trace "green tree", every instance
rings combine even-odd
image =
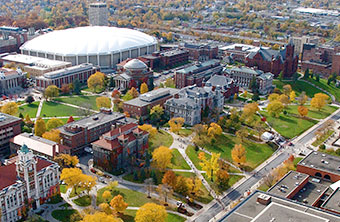
[[[81,93],[81,88],[80,83],[78,79],[77,79],[73,82],[74,88],[74,92],[77,96],[78,95]]]
[[[44,95],[48,101],[49,97],[50,98],[58,97],[59,95],[59,91],[58,87],[54,85],[51,85],[47,87],[44,92]]]
[[[34,100],[34,99],[32,95],[29,95],[25,100],[26,103],[30,104],[35,101]]]
[[[105,86],[105,74],[104,74],[100,72],[97,72],[93,74],[88,78],[87,82],[89,89],[90,89],[94,92],[99,92],[103,90]]]

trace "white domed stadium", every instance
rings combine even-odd
[[[110,69],[114,68],[116,64],[128,58],[135,58],[141,55],[145,55],[153,52],[157,50],[157,39],[140,31],[124,28],[100,26],[87,26],[55,31],[42,35],[27,42],[20,47],[21,53],[28,55],[42,57],[50,59],[70,62],[74,65],[85,63],[90,63],[99,66],[103,69]]]

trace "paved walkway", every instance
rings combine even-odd
[[[37,118],[40,116],[43,104],[44,100],[43,99],[41,100],[40,101],[36,115],[36,119]]]

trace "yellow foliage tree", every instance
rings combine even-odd
[[[15,115],[18,111],[18,107],[17,103],[13,102],[7,102],[3,107],[2,105],[1,112],[11,115]]]
[[[147,203],[140,207],[136,213],[135,222],[165,222],[165,221],[167,217],[167,213],[164,206],[158,205],[154,203]]]
[[[56,161],[62,168],[67,167],[75,167],[79,162],[79,160],[77,156],[72,156],[68,154],[60,154],[55,157],[54,156],[54,161]]]
[[[329,100],[329,96],[323,93],[318,93],[316,94],[315,94],[311,101],[311,106],[319,110],[320,111],[327,103],[328,98]]]
[[[134,98],[138,97],[139,94],[137,90],[135,89],[137,88],[132,87],[127,93],[129,94]]]
[[[75,194],[77,194],[77,189],[75,188],[79,187],[80,183],[81,183],[81,179],[80,175],[82,175],[82,173],[81,169],[77,168],[64,168],[62,171],[61,175],[60,173],[60,180],[63,180],[65,183],[69,188],[73,188],[75,190]]]
[[[218,136],[222,134],[222,128],[216,123],[211,123],[209,128],[208,129],[207,135],[211,138],[216,138],[214,137]]]
[[[100,210],[107,214],[112,214],[112,211],[109,204],[107,203],[102,203],[98,206]]]
[[[284,85],[283,88],[283,93],[287,96],[289,96],[292,91],[292,88],[290,84],[286,84],[288,85]]]
[[[110,199],[112,198],[111,192],[107,190],[103,192],[102,197],[105,201],[106,202]]]
[[[211,157],[209,160],[205,157],[205,153],[204,152],[200,152],[199,155],[200,163],[199,163],[202,168],[202,170],[206,171],[207,177],[213,181],[213,177],[216,176],[217,173],[219,169],[219,164],[220,152],[219,154],[215,153],[212,153]]]
[[[281,112],[283,111],[284,107],[282,103],[283,102],[281,102],[277,100],[270,102],[267,107],[268,113],[272,116],[279,117]]]
[[[143,94],[147,92],[148,92],[148,88],[147,84],[143,82],[140,87],[140,93]]]
[[[48,140],[55,141],[53,142],[60,143],[61,139],[60,134],[60,130],[53,129],[48,132],[43,133],[42,137]]]
[[[32,122],[30,118],[29,114],[26,114],[25,119],[25,123],[27,124],[31,124]]]
[[[154,165],[161,170],[163,170],[170,165],[172,157],[172,150],[167,147],[163,146],[159,146],[161,147],[156,148],[152,154]]]
[[[168,121],[170,127],[170,131],[176,133],[180,132],[179,131],[182,127],[185,121],[184,118],[180,117],[175,117],[177,118],[173,118]]]
[[[243,109],[242,116],[241,114],[241,119],[245,121],[245,122],[249,124],[249,123],[253,122],[255,117],[254,117],[256,113],[259,109],[258,104],[254,102],[255,103],[250,103],[245,105]]]
[[[126,203],[121,195],[119,195],[115,196],[110,202],[110,206],[118,213],[121,213],[125,211],[125,210],[128,206],[128,204]]]
[[[111,106],[111,100],[107,97],[97,97],[96,100],[96,105],[98,109],[102,108],[102,107],[106,108],[110,108]]]
[[[55,85],[51,85],[47,87],[44,92],[44,95],[48,101],[49,97],[50,98],[58,97],[59,95],[59,88]]]
[[[45,122],[42,118],[38,117],[35,123],[34,127],[34,131],[36,136],[40,136],[41,137],[46,131],[46,127]]]
[[[123,222],[123,220],[112,215],[104,213],[105,212],[96,212],[93,214],[85,214],[81,222]]]
[[[154,138],[155,137],[157,133],[157,129],[153,127],[151,127],[153,126],[148,124],[144,124],[140,126],[137,126],[144,131],[147,131],[149,133],[149,137],[152,138]]]
[[[270,94],[268,98],[270,102],[274,101],[279,99],[280,95],[276,93],[271,93],[273,94]]]
[[[307,116],[308,112],[308,108],[304,106],[299,106],[298,109],[298,111],[301,117],[303,117]]]
[[[290,102],[295,102],[296,100],[296,95],[295,91],[291,91],[289,96]]]
[[[290,99],[289,98],[286,94],[282,94],[281,96],[280,94],[279,100],[285,107],[290,103]]]
[[[61,119],[55,118],[51,118],[53,119],[49,119],[46,124],[46,127],[49,132],[50,130],[58,127],[64,125],[63,121]]]
[[[244,147],[243,148],[242,144],[235,144],[234,148],[232,149],[231,154],[233,161],[239,165],[241,165],[245,163],[246,161],[246,151]]]
[[[104,74],[100,72],[96,72],[89,77],[87,81],[88,87],[90,89],[95,92],[102,91],[105,85],[105,74]]]

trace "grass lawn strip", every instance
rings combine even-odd
[[[334,83],[333,82],[329,85],[327,84],[327,80],[325,79],[320,78],[320,80],[319,82],[315,81],[317,80],[311,79],[310,78],[306,80],[321,88],[328,92],[334,96],[336,96],[335,97],[337,101],[340,101],[340,89],[336,87]]]
[[[334,133],[334,132],[333,130],[329,130],[329,131],[319,138],[315,140],[312,144],[313,146],[318,147],[320,145]]]
[[[183,129],[183,128],[179,130],[179,135],[182,136],[187,137],[191,135],[192,134],[192,130],[190,129]]]
[[[57,118],[60,119],[65,125],[67,123],[68,119],[69,118]],[[44,123],[47,123],[49,119],[42,119],[46,122]],[[79,118],[73,118],[75,121],[81,119]]]
[[[300,80],[294,81],[288,81],[274,80],[273,82],[274,86],[275,84],[277,89],[278,87],[282,92],[283,86],[288,84],[291,85],[293,92],[294,90],[297,96],[303,91],[305,91],[307,96],[311,98],[314,97],[314,94],[322,92],[322,91],[318,89],[307,83]]]
[[[96,105],[96,98],[100,97],[98,96],[74,96],[70,97],[56,98],[53,100],[65,103],[71,104],[82,107],[87,108],[86,105],[88,104],[92,105],[89,107],[94,110],[98,110],[97,106]]]
[[[76,108],[69,106],[50,101],[45,101],[43,104],[43,105],[40,116],[43,117],[65,116],[79,116],[83,115],[81,111],[83,111]]]
[[[36,116],[36,115],[39,105],[39,103],[41,102],[37,101],[30,104],[28,104],[21,106],[19,106],[18,111],[16,115],[18,117],[20,113],[22,113],[24,117],[28,114],[30,117],[31,118],[35,118]]]
[[[85,195],[85,196],[80,197],[72,201],[76,204],[76,205],[86,207],[84,206],[89,206],[91,203],[91,197],[89,195]]]
[[[172,149],[172,154],[173,156],[171,162],[171,166],[168,168],[175,169],[185,169],[189,170],[191,169],[190,167],[182,156],[177,149]]]
[[[151,151],[152,151],[160,146],[164,146],[169,147],[172,145],[173,141],[173,137],[168,133],[162,130],[161,130],[153,137],[155,138],[149,139],[149,146]]]
[[[226,190],[227,190],[234,184],[242,178],[242,176],[234,175],[229,175],[229,177],[228,186],[224,189],[219,188],[215,183],[208,178],[206,174],[202,174],[203,176],[209,184],[213,190],[219,194]],[[214,182],[216,179],[217,178],[214,178]]]
[[[132,222],[136,221],[134,219],[136,215],[137,210],[125,210],[123,216],[121,216],[121,220],[122,218],[124,222]],[[167,213],[167,215],[166,222],[184,222],[186,219],[178,215],[170,213]]]
[[[261,114],[266,117],[267,120],[270,125],[278,132],[283,136],[287,138],[292,138],[301,134],[314,125],[319,121],[314,120],[310,120],[304,119],[290,115],[288,115],[280,114],[279,118],[271,116],[268,113],[264,111],[260,111]]]
[[[62,193],[66,193],[67,189],[66,185],[60,185],[60,192]]]
[[[307,117],[308,117],[316,119],[323,119],[327,117],[337,110],[338,108],[334,106],[328,105],[321,109],[320,111],[308,105],[304,107],[307,107],[309,111],[308,112]],[[288,114],[289,113],[292,113],[298,115],[299,115],[298,110],[298,105],[289,105],[287,109]]]
[[[76,210],[72,209],[68,210],[56,210],[52,211],[52,217],[62,222],[69,222],[71,221],[70,218],[72,214],[77,213],[79,213]]]

